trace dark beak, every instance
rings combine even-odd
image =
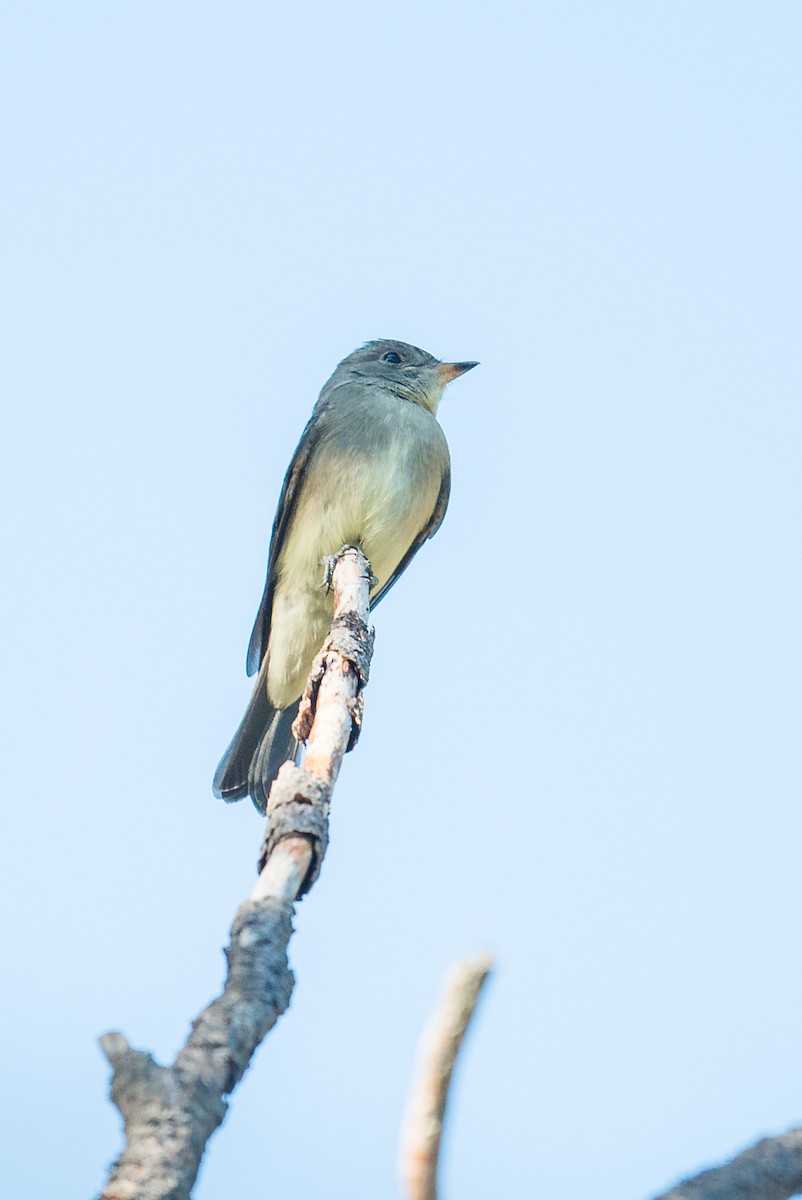
[[[448,363],[439,363],[436,369],[444,378],[446,382],[450,382],[480,364],[475,361],[464,361],[466,362]]]

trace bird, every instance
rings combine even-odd
[[[332,619],[333,599],[325,583],[322,565],[345,546],[357,546],[370,562],[372,573],[370,596],[371,610],[386,596],[421,547],[440,527],[449,502],[451,475],[449,447],[436,415],[445,385],[478,365],[476,361],[444,362],[416,346],[397,340],[380,339],[368,342],[343,359],[321,391],[284,478],[271,535],[266,582],[247,652],[247,674],[258,676],[247,710],[214,775],[213,793],[231,803],[249,794],[258,810],[264,813],[270,786],[283,762],[295,758],[299,750],[292,728],[315,654],[320,650]]]

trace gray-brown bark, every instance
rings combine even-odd
[[[113,1168],[100,1200],[186,1200],[190,1195],[208,1139],[225,1118],[228,1096],[243,1076],[257,1047],[289,1005],[294,980],[286,959],[295,900],[313,885],[326,849],[329,802],[343,756],[358,734],[362,711],[361,690],[366,683],[372,650],[372,631],[368,628],[370,566],[358,550],[349,547],[340,554],[333,572],[334,617],[330,633],[314,664],[298,720],[300,734],[308,740],[304,766],[284,764],[270,792],[265,839],[258,880],[251,896],[236,913],[227,952],[227,975],[223,991],[194,1021],[190,1035],[170,1067],[159,1066],[148,1053],[131,1048],[121,1033],[110,1033],[101,1038],[101,1046],[112,1068],[111,1095],[124,1120],[126,1146]]]
[[[802,1128],[795,1128],[784,1134],[762,1139],[725,1164],[705,1171],[678,1184],[654,1200],[787,1200],[802,1193]]]

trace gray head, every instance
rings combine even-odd
[[[381,339],[369,342],[346,357],[338,366],[326,388],[351,380],[359,381],[391,392],[403,398],[417,403],[435,413],[446,384],[477,365],[475,361],[452,363],[442,362],[418,347],[397,340]]]

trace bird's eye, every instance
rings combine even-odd
[[[394,364],[398,364],[402,362],[401,356],[395,352],[388,352],[382,356],[382,361]]]

